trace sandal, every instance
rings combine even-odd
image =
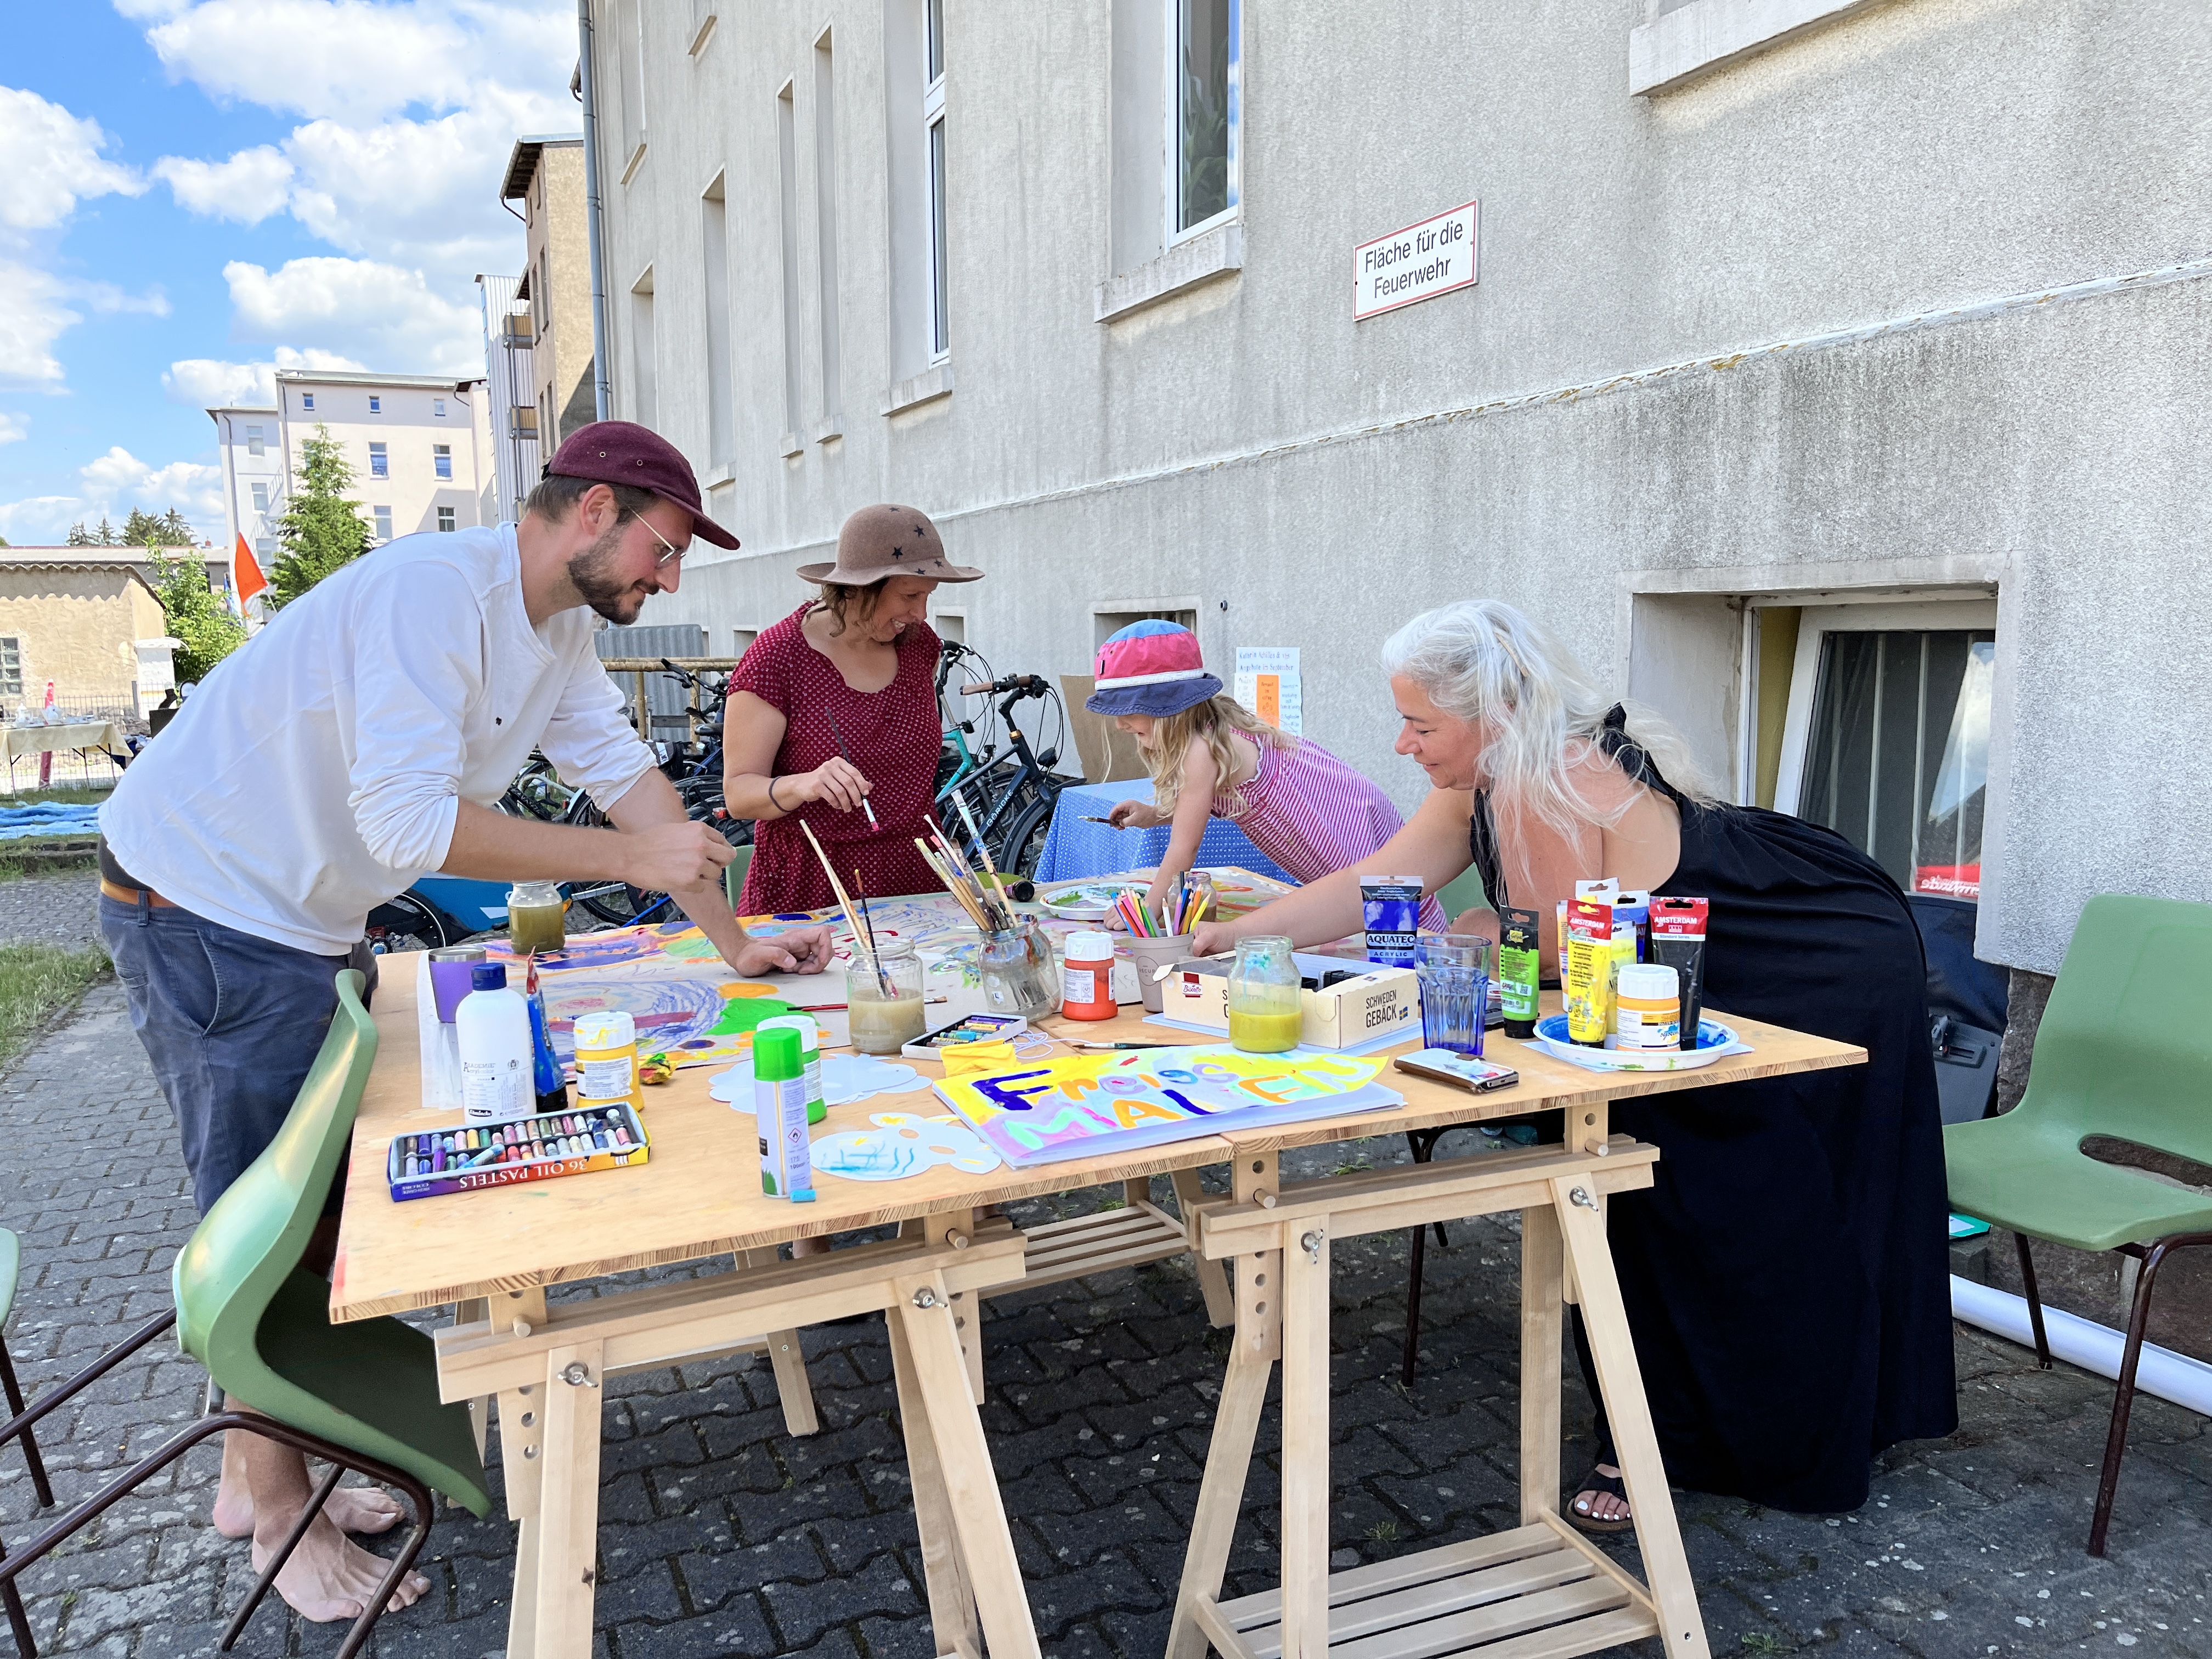
[[[1610,1535],[1633,1529],[1633,1516],[1599,1520],[1578,1507],[1578,1502],[1584,1493],[1601,1493],[1626,1500],[1626,1493],[1624,1480],[1620,1475],[1608,1476],[1601,1474],[1594,1465],[1575,1489],[1575,1500],[1568,1504],[1565,1517],[1571,1525],[1586,1534],[1595,1536]]]

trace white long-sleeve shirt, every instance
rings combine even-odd
[[[492,806],[537,746],[568,782],[611,805],[654,763],[623,716],[622,697],[594,656],[591,611],[568,609],[533,629],[524,606],[515,527],[507,526],[402,537],[325,579],[211,672],[158,738],[131,764],[99,816],[114,859],[137,879],[186,909],[241,931],[321,955],[341,955],[362,937],[368,912],[446,861],[461,799]]]

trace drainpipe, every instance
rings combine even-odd
[[[593,369],[596,419],[610,418],[611,389],[608,365],[605,293],[602,252],[602,206],[599,179],[599,137],[594,87],[593,34],[591,0],[578,0],[580,40],[580,89],[583,112],[587,228],[594,361]]]

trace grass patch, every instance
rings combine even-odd
[[[0,790],[0,806],[15,806],[42,804],[77,805],[102,805],[112,796],[113,787],[111,783],[95,787],[65,785],[43,789],[31,788],[11,793]]]
[[[86,989],[111,971],[106,951],[95,946],[70,950],[45,943],[27,941],[0,945],[0,1066],[12,1060],[52,1024],[55,1016],[73,1006]]]

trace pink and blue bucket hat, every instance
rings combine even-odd
[[[1106,715],[1140,714],[1165,718],[1206,701],[1222,692],[1222,681],[1204,669],[1199,642],[1188,629],[1163,620],[1142,620],[1119,629],[1099,647],[1095,664],[1095,690],[1085,702],[1087,710]]]

